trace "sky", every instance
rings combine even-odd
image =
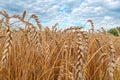
[[[0,8],[1,12],[3,10],[7,11],[10,15],[17,14],[22,15],[22,13],[25,9],[27,12],[27,17],[28,17],[33,14],[35,14],[39,16],[41,24],[45,27],[46,26],[51,26],[55,24],[56,23],[58,23],[58,26],[61,28],[66,28],[72,26],[84,26],[87,20],[92,19],[94,23],[96,29],[101,29],[99,28],[103,27],[107,29],[114,27],[120,26],[120,0],[1,0],[0,3]],[[86,27],[87,28],[89,29],[90,28],[89,23],[88,23]]]

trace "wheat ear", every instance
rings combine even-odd
[[[114,80],[113,71],[114,73],[114,58],[115,50],[113,46],[113,42],[112,44],[111,42],[109,48],[110,46],[110,52],[109,57],[110,55],[109,64],[109,80]]]
[[[32,14],[30,18],[34,18],[37,23],[38,26],[40,30],[42,30],[42,26],[37,15],[33,14]]]
[[[83,63],[84,55],[83,47],[82,38],[82,33],[79,31],[77,31],[78,40],[77,43],[78,46],[77,57],[76,69],[75,76],[76,80],[84,80],[83,69],[84,61]]]
[[[11,50],[12,42],[12,35],[10,30],[9,21],[9,16],[5,11],[5,18],[6,22],[5,27],[6,25],[6,31],[7,35],[6,33],[7,38],[4,51],[3,52],[3,56],[1,61],[3,69],[5,67],[6,67],[7,62],[9,54]]]

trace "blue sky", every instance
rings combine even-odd
[[[85,23],[88,19],[92,19],[95,25],[95,28],[98,29],[101,27],[104,27],[108,29],[112,27],[120,26],[120,0],[6,0],[1,0],[0,3],[0,10],[4,10],[8,12],[8,13],[12,15],[13,14],[19,14],[21,15],[24,10],[26,10],[29,17],[33,13],[38,15],[43,26],[51,26],[56,23],[60,23],[59,24],[58,26],[61,28],[65,28],[71,26],[80,26],[85,24]],[[87,24],[88,26],[90,25],[88,24]]]

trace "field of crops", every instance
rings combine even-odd
[[[106,32],[103,28],[100,30],[95,32],[94,29],[94,25],[92,21],[93,20],[88,20],[92,27],[89,31],[85,31],[80,27],[73,26],[66,29],[62,30],[57,29],[57,24],[53,25],[52,28],[47,27],[43,27],[39,21],[39,20],[38,16],[34,14],[30,16],[29,20],[26,20],[26,11],[24,11],[22,16],[20,15],[10,15],[6,12],[4,11],[0,11],[0,15],[3,17],[0,20],[0,80],[120,80],[120,38],[119,36],[117,37],[110,34]],[[34,24],[28,21],[31,19],[35,20],[37,25]],[[23,27],[18,26],[19,22],[23,24]],[[12,29],[13,25],[17,25],[16,29]],[[10,19],[15,19],[15,21],[11,23]]]

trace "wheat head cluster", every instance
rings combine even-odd
[[[87,31],[82,28],[84,27],[80,26],[74,26],[61,30],[57,28],[57,24],[53,25],[52,28],[48,27],[43,27],[41,23],[40,24],[39,19],[37,15],[33,14],[29,17],[29,19],[26,19],[26,11],[24,11],[22,15],[15,15],[17,14],[10,15],[5,11],[0,11],[0,15],[2,16],[0,19],[0,80],[120,80],[120,36],[114,36],[108,33],[107,32],[104,28],[100,28],[102,29],[94,32],[94,24],[92,20],[88,20],[87,22],[91,24],[91,29]],[[30,19],[35,19],[35,23],[30,22]],[[14,22],[11,22],[12,19],[14,19]],[[17,26],[14,29],[13,26]],[[22,23],[22,27],[20,26]]]

